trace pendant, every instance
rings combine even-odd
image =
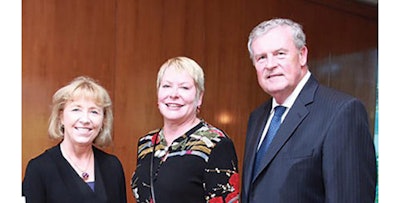
[[[82,177],[85,181],[89,178],[89,174],[85,172],[82,173]]]

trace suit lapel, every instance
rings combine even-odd
[[[316,89],[318,88],[318,84],[315,78],[311,75],[309,79],[296,99],[296,100],[286,116],[283,122],[277,132],[275,137],[270,145],[265,157],[264,157],[260,166],[264,169],[259,171],[257,174],[253,174],[256,176],[253,180],[254,181],[258,176],[273,159],[287,141],[293,134],[295,130],[301,122],[308,114],[309,112],[306,106],[311,103],[312,103]],[[252,163],[254,162],[254,158],[255,150],[253,155],[252,151]]]
[[[293,108],[294,111],[290,111],[286,117],[284,121],[281,125],[274,138],[270,145],[266,154],[262,161],[262,166],[260,167],[264,168],[269,164],[276,155],[286,142],[292,135],[294,131],[301,122],[307,115],[308,114],[308,110],[303,106],[299,106],[299,109],[297,109]],[[289,115],[290,112],[291,115]]]
[[[245,162],[244,164],[248,172],[244,174],[246,174],[243,181],[245,186],[250,186],[250,184],[252,180],[252,174],[254,163],[255,157],[257,150],[258,143],[259,143],[269,115],[269,113],[271,109],[272,103],[272,99],[267,102],[264,103],[261,108],[257,111],[255,112],[257,113],[254,117],[254,123],[247,134],[247,136],[252,136],[248,141],[245,154],[246,155]],[[247,187],[249,188],[245,188],[243,189],[247,191],[251,188]]]
[[[270,104],[266,106],[266,108],[259,118],[257,119],[257,123],[255,126],[254,130],[254,134],[257,135],[255,139],[250,140],[250,146],[254,146],[251,151],[250,154],[251,158],[251,162],[249,163],[252,171],[254,163],[256,152],[257,152],[257,148],[260,142],[261,137],[265,127],[267,120],[268,119],[271,107],[271,104]]]

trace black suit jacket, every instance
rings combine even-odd
[[[22,191],[27,203],[113,203],[127,203],[125,180],[123,169],[119,159],[115,156],[104,152],[93,146],[95,161],[95,191],[93,192],[89,186],[85,183],[64,158],[61,153],[60,145],[56,145],[30,161],[27,166],[25,176],[22,185]]]
[[[362,103],[354,97],[320,85],[315,78],[311,76],[298,96],[281,125],[262,162],[262,170],[252,178],[252,173],[257,145],[272,106],[272,99],[266,102],[252,112],[249,118],[245,148],[242,179],[241,203],[303,203],[365,203],[374,202],[377,173],[375,151],[372,138],[369,129],[367,113]]]

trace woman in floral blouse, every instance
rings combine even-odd
[[[157,84],[158,108],[163,117],[164,124],[162,128],[150,132],[138,140],[137,168],[132,176],[131,185],[133,193],[138,203],[196,203],[207,202],[211,203],[228,202],[238,202],[239,192],[239,181],[237,157],[232,140],[221,130],[209,124],[197,116],[201,105],[204,92],[204,74],[202,68],[192,59],[185,57],[175,57],[165,62],[161,67],[158,73]]]

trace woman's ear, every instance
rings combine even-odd
[[[197,107],[200,107],[201,106],[204,93],[205,92],[203,92],[199,94],[199,97],[197,103]]]

